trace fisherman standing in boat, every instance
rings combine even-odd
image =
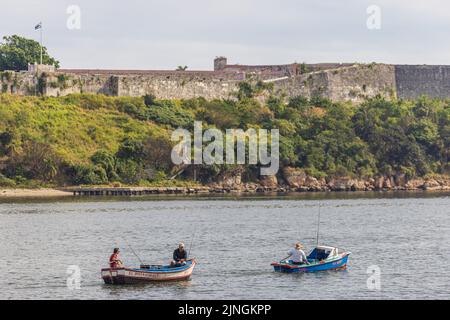
[[[187,252],[186,252],[184,243],[180,243],[177,249],[174,250],[173,255],[173,261],[171,262],[171,266],[174,267],[182,266],[182,265],[186,264],[187,256]]]
[[[123,263],[122,262],[119,258],[120,249],[118,248],[114,248],[113,254],[110,256],[109,265],[110,263],[110,268],[119,268],[123,267]]]
[[[291,263],[296,265],[309,264],[305,252],[303,251],[304,247],[301,243],[296,243],[294,248],[290,250],[289,250],[287,259],[290,258]]]

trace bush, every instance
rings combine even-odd
[[[96,166],[103,168],[107,176],[107,180],[110,181],[115,181],[119,179],[119,178],[116,172],[116,157],[106,150],[100,150],[95,153],[91,158],[92,163]]]
[[[117,164],[117,172],[122,182],[129,184],[134,184],[138,182],[142,179],[144,175],[144,171],[142,165],[139,163],[135,161],[128,159],[126,160],[119,160]]]
[[[13,152],[10,156],[7,162],[7,166],[6,170],[10,176],[22,175],[29,179],[36,179],[44,181],[50,181],[54,179],[58,173],[60,161],[60,158],[55,153],[50,145],[45,143],[30,140],[23,143],[20,151]]]
[[[146,113],[148,119],[160,124],[169,125],[174,128],[182,128],[189,129],[193,127],[194,119],[193,114],[177,106],[171,101],[162,101],[155,105],[149,107]]]
[[[122,141],[122,142],[117,153],[117,157],[121,159],[126,159],[139,160],[143,159],[145,155],[144,152],[144,146],[142,141],[134,138],[128,137]]]
[[[290,98],[288,103],[288,107],[293,108],[298,110],[302,110],[305,107],[310,105],[309,100],[306,98],[302,96],[297,96]]]
[[[12,141],[13,137],[12,133],[7,131],[0,133],[0,156],[8,154],[10,150],[10,145]]]
[[[0,174],[0,187],[6,187],[11,188],[16,186],[16,184],[14,180],[6,177],[4,175]]]
[[[156,104],[156,98],[155,96],[151,94],[148,94],[143,97],[144,101],[144,102],[147,107],[152,106]]]
[[[73,184],[77,185],[84,184],[94,185],[99,184],[103,184],[108,183],[108,178],[106,172],[103,168],[99,166],[85,165],[76,165],[68,170],[67,174],[71,179]]]
[[[143,150],[144,154],[143,163],[148,167],[162,171],[167,171],[173,166],[171,158],[172,144],[168,137],[162,136],[157,136],[151,135],[145,140]]]

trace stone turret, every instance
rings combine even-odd
[[[218,57],[217,56],[214,60],[214,71],[221,71],[225,69],[227,65],[227,58],[222,56]]]

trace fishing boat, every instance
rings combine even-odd
[[[129,268],[125,267],[117,268],[106,268],[101,270],[101,274],[103,279],[106,284],[128,284],[152,282],[186,280],[190,278],[196,265],[196,261],[194,259],[186,261],[185,265],[176,267],[160,265],[142,265],[138,268]]]
[[[272,263],[274,271],[289,273],[298,273],[302,272],[306,273],[333,270],[342,270],[346,269],[349,256],[351,253],[346,251],[340,252],[338,248],[327,246],[316,246],[307,257],[309,264],[304,264],[298,265],[287,259]]]

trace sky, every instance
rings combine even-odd
[[[158,0],[69,0],[0,0],[0,37],[15,34],[39,40],[39,32],[33,28],[41,20],[43,24],[43,40],[51,55],[59,60],[62,68],[145,69],[175,69],[178,65],[188,66],[190,70],[209,70],[213,68],[213,59],[217,56],[227,56],[229,63],[250,64],[269,64],[335,62],[371,62],[405,64],[450,64],[450,0],[324,0],[314,1],[292,0]],[[374,6],[380,10],[375,12],[369,9]]]

